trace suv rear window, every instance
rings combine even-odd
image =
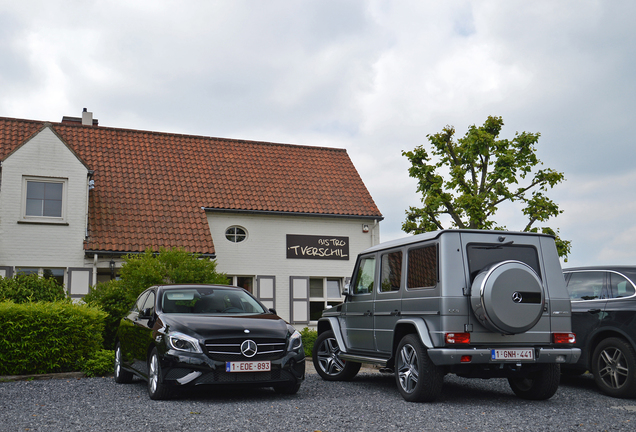
[[[479,272],[490,265],[503,261],[510,260],[514,260],[522,262],[530,266],[541,279],[541,275],[537,251],[534,247],[525,245],[502,244],[498,245],[490,243],[484,244],[473,243],[466,246],[470,276],[470,280],[471,284]]]

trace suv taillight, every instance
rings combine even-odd
[[[447,344],[469,344],[470,342],[470,333],[446,333],[445,336],[445,340]]]
[[[573,333],[553,333],[553,342],[556,344],[574,344],[576,341],[576,335]]]

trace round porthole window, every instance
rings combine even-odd
[[[225,233],[226,239],[232,242],[236,243],[244,241],[247,237],[247,233],[245,229],[241,227],[237,226],[232,226],[227,229]]]

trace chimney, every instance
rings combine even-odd
[[[93,113],[87,111],[87,108],[84,108],[82,114],[82,125],[85,126],[92,126],[93,124]]]

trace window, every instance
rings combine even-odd
[[[56,280],[56,281],[60,286],[64,286],[64,279],[65,269],[61,268],[44,268],[18,267],[15,272],[18,274],[30,275],[28,274],[37,274],[41,277],[49,279],[51,278]]]
[[[616,273],[610,273],[610,277],[611,295],[612,298],[619,298],[632,296],[636,293],[634,287],[630,281],[621,275]]]
[[[423,247],[411,249],[408,252],[407,287],[408,288],[422,288],[433,287],[437,285],[437,245],[431,245]]]
[[[238,243],[244,241],[247,237],[247,233],[245,229],[241,227],[237,226],[232,226],[227,229],[225,233],[226,239],[234,243]]]
[[[470,282],[472,283],[475,278],[482,270],[491,265],[503,261],[510,260],[514,260],[522,262],[528,265],[536,272],[537,276],[541,279],[541,273],[537,250],[531,246],[507,244],[468,244],[467,249],[468,264],[470,272]]]
[[[310,308],[310,321],[317,321],[322,315],[323,310],[325,309],[342,303],[341,284],[341,279],[337,278],[310,278],[309,282]]]
[[[353,294],[364,294],[371,293],[373,289],[375,274],[375,256],[365,257],[361,259],[359,265],[353,289]]]
[[[50,221],[53,219],[63,219],[65,214],[64,204],[66,179],[47,179],[32,177],[25,177],[23,189],[24,191],[24,219],[38,219],[42,221]]]
[[[593,271],[589,272],[572,272],[567,285],[567,289],[571,300],[575,301],[588,300],[594,300],[601,299],[602,295],[604,278],[604,272],[600,271]]]
[[[402,250],[382,255],[381,260],[381,284],[380,288],[381,292],[399,291],[401,283]]]
[[[248,292],[253,293],[253,276],[229,276],[228,274],[227,278],[229,279],[229,284],[235,286],[241,287],[247,290]]]

